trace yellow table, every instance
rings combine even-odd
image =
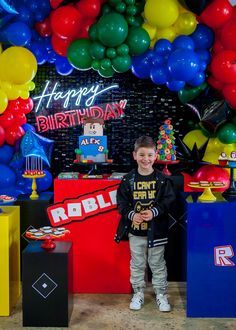
[[[12,308],[16,303],[20,295],[20,228],[20,210],[19,206],[0,206],[4,213],[0,213],[0,316],[9,316]]]

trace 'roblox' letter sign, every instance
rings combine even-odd
[[[107,212],[111,210],[116,209],[117,205],[116,198],[118,184],[109,187],[103,190],[99,190],[85,195],[79,196],[73,199],[67,199],[61,203],[59,203],[52,205],[47,208],[47,213],[52,226],[55,227],[67,224],[73,221],[83,221],[89,217],[99,214]]]

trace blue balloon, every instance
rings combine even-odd
[[[208,64],[210,63],[211,59],[211,55],[209,51],[205,49],[201,49],[203,50],[197,50],[196,53],[197,54],[200,61],[205,63]]]
[[[10,166],[14,169],[15,173],[22,169],[24,167],[25,161],[24,157],[22,156],[20,152],[16,152],[13,157],[10,163],[9,162],[9,166]]]
[[[39,192],[44,191],[50,188],[52,184],[53,180],[52,179],[52,175],[48,170],[44,170],[45,174],[46,174],[44,178],[37,179],[37,191]]]
[[[32,27],[34,22],[34,19],[32,14],[30,10],[25,6],[21,4],[17,8],[18,13],[17,18],[17,20],[25,23],[29,26]]]
[[[24,191],[20,189],[16,186],[14,184],[14,186],[3,188],[4,187],[0,187],[0,194],[4,194],[9,196],[17,198],[18,196],[19,195],[24,193]],[[9,205],[10,204],[11,206],[11,203],[7,204]]]
[[[66,57],[60,56],[58,55],[56,58],[55,65],[57,73],[64,76],[71,74],[73,70],[73,68]]]
[[[169,54],[172,50],[172,46],[171,42],[166,39],[160,39],[155,43],[154,47],[154,51],[159,54],[160,52],[163,55]]]
[[[4,145],[0,147],[0,163],[7,164],[9,163],[13,156],[14,150],[14,148],[6,144],[4,144]],[[1,172],[0,174],[1,176]]]
[[[0,0],[0,7],[4,9],[7,12],[11,14],[16,14],[18,13],[16,9],[15,10],[14,1],[10,0]]]
[[[152,68],[151,72],[150,73],[150,77],[151,79],[154,83],[159,85],[164,84],[169,80],[169,74],[168,70],[166,66],[162,66],[164,67],[156,67]]]
[[[198,24],[197,27],[194,32],[190,35],[193,40],[195,44],[195,48],[200,49],[208,49],[212,47],[214,40],[214,32],[207,26],[202,24]]]
[[[42,41],[42,43],[39,41],[33,41],[28,48],[35,56],[38,64],[41,65],[45,63],[47,61],[48,57],[48,53],[43,43]]]
[[[178,91],[184,88],[185,84],[185,82],[183,81],[172,80],[172,81],[167,82],[166,85],[167,86],[169,90],[174,91]]]
[[[173,52],[169,57],[168,62],[168,68],[170,72],[173,79],[173,80],[182,81],[187,81],[193,79],[196,73],[198,72],[199,68],[199,62],[198,57],[194,51],[190,50],[178,49]]]
[[[172,44],[174,50],[177,49],[183,49],[194,50],[195,46],[194,42],[190,37],[183,35],[181,35],[176,38],[175,39]]]
[[[6,27],[5,32],[6,37],[9,43],[16,46],[24,46],[30,41],[32,36],[31,31],[27,24],[23,23],[25,22],[15,21],[17,22],[12,23]]]
[[[4,189],[11,186],[15,185],[16,177],[16,176],[13,170],[8,166],[1,164],[0,165],[0,185],[1,189]]]
[[[34,132],[36,131],[34,126],[30,124],[26,123],[27,124],[22,125],[22,127],[26,133],[29,129],[30,130]]]
[[[139,78],[144,79],[149,78],[150,76],[150,71],[151,67],[150,58],[146,53],[143,54],[138,56],[134,56],[132,57],[132,61],[131,70],[134,75]]]
[[[196,87],[202,84],[205,80],[205,76],[204,72],[200,72],[196,73],[196,74],[192,80],[188,81],[188,84],[194,87]]]
[[[167,61],[166,56],[164,56],[160,54],[158,54],[154,52],[154,55],[152,61],[152,65],[158,67],[163,66],[166,61]]]

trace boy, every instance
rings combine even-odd
[[[147,136],[142,136],[135,141],[133,156],[137,163],[138,168],[128,173],[121,182],[117,192],[117,201],[119,212],[122,215],[114,241],[119,242],[128,235],[131,254],[130,270],[131,270],[130,280],[134,293],[130,305],[130,309],[135,310],[139,310],[144,302],[145,275],[146,263],[148,263],[152,272],[152,282],[156,297],[156,301],[160,311],[165,312],[172,310],[167,298],[167,274],[166,265],[164,257],[164,248],[167,243],[168,219],[168,211],[170,206],[175,199],[175,195],[173,191],[171,181],[165,177],[162,173],[152,167],[156,159],[156,147],[152,139]]]

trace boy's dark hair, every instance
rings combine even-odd
[[[137,152],[139,148],[143,148],[141,147],[147,148],[151,148],[155,150],[156,150],[156,146],[152,138],[148,136],[142,136],[138,138],[135,142],[134,147],[134,151]]]

